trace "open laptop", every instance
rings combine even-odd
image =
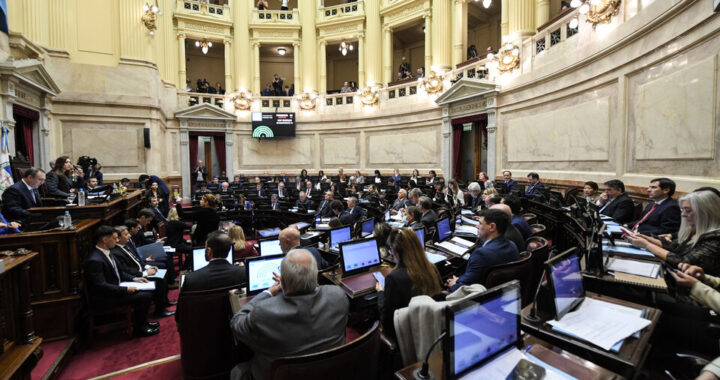
[[[272,238],[270,239],[263,239],[258,242],[259,248],[259,252],[260,256],[270,256],[279,254],[283,254],[282,249],[280,246],[280,242],[278,238]]]
[[[155,242],[153,243],[144,245],[137,248],[137,253],[144,259],[151,257],[156,261],[162,261],[167,259],[167,255],[163,247],[163,242]]]
[[[280,271],[281,263],[285,255],[281,255],[249,257],[245,259],[246,277],[248,282],[247,289],[247,296],[251,296],[259,293],[271,287],[275,282],[273,278],[273,273],[281,274]]]
[[[450,225],[449,218],[442,218],[437,221],[436,225],[438,240],[435,244],[434,247],[451,254],[459,256],[464,256],[474,244],[474,242],[465,239],[453,237],[453,234]]]
[[[374,230],[375,222],[376,221],[372,218],[366,220],[361,223],[361,237],[363,238],[373,234]]]
[[[432,264],[436,264],[440,262],[444,262],[448,258],[440,254],[434,252],[430,252],[425,249],[425,231],[424,227],[414,228],[414,231],[421,245],[425,251],[426,256]]]
[[[193,271],[197,271],[207,266],[209,262],[205,259],[205,247],[194,247],[193,250]],[[233,264],[233,247],[232,245],[227,255],[226,259],[228,263]]]
[[[452,230],[451,230],[449,218],[442,218],[437,220],[436,224],[437,234],[438,237],[437,242],[441,242],[450,239],[452,235]]]
[[[348,241],[352,239],[351,232],[351,226],[341,226],[343,227],[338,227],[330,230],[330,235],[329,244],[331,252],[339,252],[339,244]]]
[[[474,378],[506,378],[520,359],[509,362],[502,361],[503,376],[499,377],[500,374],[489,370],[491,366],[501,364],[494,361],[504,359],[506,354],[518,354],[522,344],[520,332],[520,312],[521,308],[520,283],[514,280],[489,290],[473,298],[446,307],[445,311],[446,335],[443,341],[443,356],[445,379]]]
[[[376,238],[366,238],[340,243],[340,255],[343,272],[343,277],[347,277],[364,272],[368,272],[370,268],[381,264],[381,259]]]
[[[549,287],[553,295],[555,312],[555,319],[559,320],[566,314],[574,309],[582,303],[585,297],[585,293],[583,285],[578,255],[577,248],[573,247],[552,258],[546,262],[548,277]]]

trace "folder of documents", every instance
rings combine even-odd
[[[119,286],[130,287],[134,287],[138,289],[139,290],[155,290],[155,282],[151,281],[150,281],[146,283],[136,282],[120,282]]]

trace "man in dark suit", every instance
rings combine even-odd
[[[300,192],[299,195],[299,199],[296,201],[295,206],[298,210],[299,211],[303,210],[301,211],[307,212],[311,207],[311,203],[310,199],[308,199],[305,192]]]
[[[407,225],[409,227],[413,229],[421,228],[425,228],[427,226],[421,221],[422,213],[419,207],[415,206],[409,206],[405,211],[404,221]]]
[[[181,291],[196,291],[216,289],[234,286],[239,287],[247,282],[245,271],[239,266],[233,265],[227,262],[226,258],[233,242],[226,233],[219,231],[214,231],[209,234],[206,241],[205,256],[209,262],[207,266],[197,271],[186,274]]]
[[[270,207],[271,205],[271,210],[276,211],[281,211],[280,205],[278,199],[278,195],[276,194],[272,194],[271,196],[271,200]]]
[[[32,167],[23,172],[23,178],[5,190],[2,195],[2,203],[3,201],[2,213],[8,221],[23,221],[29,217],[30,213],[27,209],[34,207],[41,207],[42,203],[40,195],[37,188],[45,182],[45,171]]]
[[[207,178],[208,172],[206,167],[201,160],[198,160],[197,165],[193,168],[192,173],[192,179],[193,185],[198,182],[205,182]]]
[[[631,222],[633,220],[634,208],[634,203],[625,192],[625,187],[622,181],[616,179],[603,183],[606,187],[604,193],[600,195],[597,204],[600,208],[600,214],[611,217],[618,223],[623,224]]]
[[[543,188],[544,184],[540,181],[538,173],[532,172],[527,175],[528,187],[525,192],[525,197],[534,197],[538,193],[538,189]]]
[[[226,181],[221,183],[220,187],[218,188],[217,193],[218,194],[222,196],[230,197],[234,194],[234,190],[230,189],[230,184]]]
[[[324,200],[321,202],[316,213],[322,217],[329,217],[333,216],[333,212],[331,206],[332,201],[333,203],[334,197],[332,191],[327,191],[325,194]]]
[[[282,230],[278,237],[281,249],[286,254],[293,249],[300,248],[308,250],[314,257],[317,264],[318,270],[325,269],[328,265],[327,261],[323,258],[318,250],[313,247],[300,247],[301,239],[301,235],[296,226],[291,226]]]
[[[513,242],[518,249],[519,253],[526,250],[525,238],[524,240],[522,233],[512,223],[507,226],[506,231],[503,236],[504,236],[506,240]],[[512,218],[513,217],[511,209],[507,204],[497,204],[490,207],[492,209],[497,209],[502,211]]]
[[[283,200],[287,200],[289,198],[289,194],[287,189],[285,187],[285,183],[283,182],[279,182],[278,185],[278,192],[277,194],[279,199]]]
[[[484,241],[483,246],[473,251],[467,263],[466,271],[460,278],[453,276],[446,281],[446,285],[451,292],[463,285],[469,285],[477,283],[484,283],[488,270],[494,266],[519,260],[520,257],[517,246],[504,238],[505,231],[510,223],[510,217],[503,211],[496,209],[487,209],[480,212],[480,220],[477,225],[478,237]]]
[[[520,199],[514,196],[505,196],[502,201],[505,205],[509,206],[511,213],[512,218],[511,223],[522,235],[523,239],[529,238],[532,233],[531,229],[524,217],[520,214],[522,207]],[[522,251],[521,247],[517,247]]]
[[[96,247],[91,251],[84,264],[84,272],[91,308],[99,310],[107,310],[122,305],[131,305],[133,309],[133,316],[134,336],[149,336],[158,334],[160,325],[156,322],[148,322],[146,318],[152,297],[152,293],[148,291],[139,291],[137,287],[119,286],[120,282],[148,282],[145,278],[135,277],[125,272],[121,271],[110,250],[115,247],[118,236],[114,229],[109,226],[99,226],[95,232]]]
[[[627,225],[633,232],[638,232],[647,236],[655,235],[676,233],[679,229],[681,218],[679,206],[675,200],[671,198],[675,191],[676,185],[670,178],[657,178],[652,180],[648,188],[648,196],[652,202],[645,207],[639,220],[632,222]]]
[[[510,192],[515,184],[516,184],[516,181],[512,179],[512,172],[507,170],[503,172],[503,180],[502,182],[506,184],[507,191]]]
[[[256,296],[239,310],[232,319],[231,326],[240,340],[253,350],[254,356],[250,362],[241,363],[232,370],[231,379],[240,379],[249,374],[256,380],[264,380],[269,378],[271,362],[278,357],[301,355],[319,352],[343,345],[345,341],[345,327],[347,323],[349,308],[349,300],[340,287],[327,285],[320,286],[317,281],[317,264],[312,254],[304,249],[297,249],[288,253],[281,263],[281,276],[276,277],[276,284]]]
[[[347,202],[348,206],[347,210],[344,211],[343,215],[347,215],[346,219],[351,223],[345,223],[341,214],[340,218],[343,224],[353,224],[358,222],[366,215],[362,208],[358,205],[358,201],[356,197],[350,197]]]
[[[158,268],[147,264],[145,260],[140,256],[136,252],[129,243],[131,237],[128,228],[123,225],[115,227],[115,230],[118,234],[118,242],[111,251],[120,270],[133,276],[147,278],[157,273]],[[153,301],[155,305],[155,309],[154,313],[155,317],[167,317],[171,316],[176,312],[167,310],[166,307],[176,304],[170,302],[167,297],[168,288],[166,278],[149,278],[156,283],[156,288],[153,292]]]
[[[261,182],[258,182],[256,185],[255,193],[258,197],[263,198],[267,197],[266,196],[266,192]]]
[[[424,197],[420,197],[418,205],[422,214],[421,221],[425,226],[431,226],[435,224],[438,218],[437,214],[432,208],[432,200],[428,197],[422,196]]]
[[[342,202],[338,200],[333,200],[330,207],[332,208],[333,216],[338,218],[343,225],[351,225],[355,222],[353,216],[345,211],[344,206]]]
[[[391,214],[395,214],[400,210],[407,207],[407,191],[404,189],[400,189],[397,194],[397,197],[393,204],[391,208]]]
[[[480,207],[482,207],[483,203],[482,196],[482,190],[480,186],[477,182],[472,182],[468,187],[468,191],[471,196],[471,201],[469,205],[472,211],[478,211]]]

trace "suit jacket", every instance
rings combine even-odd
[[[264,188],[263,188],[259,190],[255,189],[254,188],[253,193],[260,197],[266,197],[266,192]]]
[[[332,201],[324,200],[320,203],[320,204],[316,213],[322,217],[329,217],[333,216],[333,213],[331,208],[330,205]]]
[[[515,244],[519,252],[525,251],[526,249],[525,239],[523,237],[522,233],[513,224],[509,224],[504,235],[505,239]]]
[[[506,185],[508,191],[511,191],[514,186],[517,182],[515,180],[511,179],[507,181],[503,181]]]
[[[600,213],[604,215],[612,217],[617,223],[623,224],[631,222],[633,218],[634,210],[634,204],[633,202],[626,193],[622,193],[612,201],[608,200],[609,204],[606,203],[601,209]]]
[[[477,209],[477,207],[481,206],[483,203],[482,197],[479,194],[478,196],[474,198],[470,198],[472,199],[471,203],[471,207],[473,211]]]
[[[208,173],[207,168],[206,166],[196,166],[193,168],[192,175],[192,180],[195,181],[197,180],[198,172],[201,172],[204,179],[205,177],[206,179]]]
[[[344,211],[340,218],[344,225],[345,224],[353,224],[358,222],[362,219],[364,215],[364,211],[363,210],[360,206],[356,205],[352,209],[348,208],[348,209]],[[347,215],[345,219],[349,221],[349,223],[345,223],[343,219],[342,215]]]
[[[240,310],[232,319],[231,326],[240,340],[250,347],[254,353],[251,363],[250,370],[255,380],[269,379],[271,361],[279,357],[310,354],[340,346],[345,343],[345,330],[349,309],[349,302],[347,297],[339,286],[323,285],[309,293],[290,295],[279,294],[274,297],[265,292],[260,293],[245,305]]]
[[[494,266],[519,260],[520,256],[517,247],[503,237],[498,237],[487,242],[481,247],[473,251],[468,261],[465,273],[458,279],[456,283],[450,290],[451,292],[463,285],[480,284],[484,283],[488,270]]]
[[[296,201],[295,206],[297,208],[305,207],[306,210],[309,210],[311,207],[311,203],[310,199],[306,198],[304,202],[299,199]]]
[[[408,306],[410,301],[413,296],[417,295],[413,290],[413,284],[405,266],[399,266],[385,277],[385,286],[384,291],[378,293],[378,306],[383,329],[390,337],[395,338],[394,319],[394,311]]]
[[[205,207],[197,207],[193,209],[192,215],[185,214],[181,205],[177,203],[176,209],[180,218],[184,220],[188,219],[194,221],[197,225],[193,237],[194,242],[198,244],[204,244],[209,233],[218,230],[220,219],[216,211],[216,210]]]
[[[529,225],[523,216],[519,215],[513,215],[512,220],[512,224],[522,235],[522,239],[527,239],[532,233],[531,229]],[[518,247],[520,251],[525,250],[520,248],[522,247]]]
[[[271,201],[270,206],[273,211],[281,211],[280,205],[279,201],[274,203],[273,204]]]
[[[111,251],[111,253],[115,259],[119,269],[126,273],[130,274],[135,277],[142,277],[146,263],[144,259],[137,254],[137,253],[129,243],[127,247],[121,247],[118,243]]]
[[[199,291],[223,288],[236,285],[239,287],[247,282],[245,270],[242,267],[228,263],[225,259],[210,260],[207,266],[195,272],[190,272],[186,274],[182,288],[183,291]]]
[[[43,206],[39,192],[35,189],[30,191],[22,180],[17,182],[5,190],[2,194],[2,201],[3,203],[2,212],[7,219],[11,221],[27,219],[31,214],[26,210],[33,207],[38,207]],[[35,197],[35,201],[33,201],[33,193]]]
[[[55,198],[66,198],[69,196],[70,190],[73,187],[71,182],[65,176],[59,177],[54,171],[46,172],[46,183],[48,190],[48,195]]]
[[[436,223],[438,217],[437,213],[433,210],[428,210],[421,218],[421,222],[426,226],[430,226]]]
[[[278,189],[278,197],[281,199],[286,199],[289,197],[289,193],[287,189]]]
[[[679,206],[675,200],[671,198],[667,198],[655,208],[651,214],[638,226],[638,232],[649,236],[653,235],[676,233],[679,229],[681,218]],[[654,202],[650,202],[644,209],[639,219],[628,224],[631,228],[645,217],[645,216],[652,208]]]
[[[133,281],[133,276],[125,272],[121,271],[119,265],[118,268],[119,279],[109,260],[96,246],[88,256],[84,264],[85,279],[87,283],[87,289],[93,304],[103,304],[106,298],[111,297],[123,296],[128,294],[127,287],[119,286],[120,281]]]
[[[397,210],[399,210],[407,207],[407,198],[401,198],[403,199],[397,198],[394,202],[392,208],[392,209]]]
[[[538,192],[537,189],[545,187],[543,186],[545,185],[541,182],[539,181],[534,184],[535,185],[528,186],[525,193],[526,196],[531,197],[535,196]]]

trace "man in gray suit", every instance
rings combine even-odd
[[[241,363],[234,368],[231,374],[231,379],[240,379],[250,371],[255,380],[269,379],[271,363],[274,359],[285,356],[310,354],[337,347],[345,343],[345,330],[349,309],[349,301],[340,287],[332,285],[317,286],[317,264],[313,255],[305,249],[297,249],[289,252],[281,263],[281,276],[275,275],[276,284],[257,295],[237,312],[231,322],[231,326],[239,339],[254,351],[254,356],[250,362]]]

